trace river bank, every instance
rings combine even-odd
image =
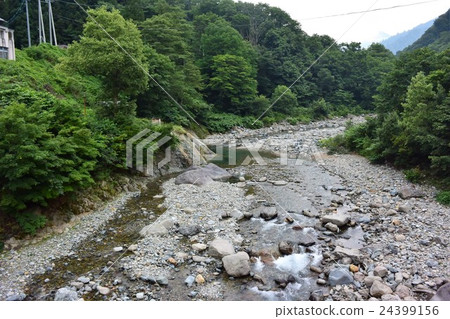
[[[175,176],[162,180],[135,198],[112,204],[121,206],[119,214],[94,232],[78,238],[82,228],[74,228],[68,237],[77,239],[78,247],[57,246],[62,237],[55,237],[48,245],[64,251],[73,250],[73,259],[67,260],[41,258],[49,254],[44,246],[37,246],[11,253],[12,259],[0,259],[1,277],[0,298],[39,300],[70,299],[103,300],[428,300],[449,277],[447,240],[449,210],[434,201],[434,188],[409,184],[401,173],[385,166],[374,166],[362,157],[354,155],[328,155],[316,145],[319,140],[333,136],[343,131],[348,119],[337,119],[307,125],[281,126],[256,130],[240,130],[207,138],[204,143],[227,145],[231,143],[280,154],[287,150],[287,158],[276,156],[262,157],[263,163],[250,159],[247,164],[226,169],[232,176],[231,183],[215,181],[202,186],[176,184]],[[87,253],[79,248],[84,246],[98,251]],[[77,260],[80,266],[70,268]],[[55,266],[50,269],[48,264],[51,260]],[[356,123],[363,118],[352,118]]]

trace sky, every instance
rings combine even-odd
[[[282,9],[290,14],[292,18],[300,22],[303,30],[309,34],[329,35],[340,42],[360,42],[367,46],[373,42],[377,42],[396,34],[409,30],[420,24],[427,22],[446,12],[450,7],[450,0],[353,0],[242,0],[245,2],[258,3],[262,2]],[[365,10],[414,4],[414,5],[386,10],[333,17],[318,19],[314,18]]]

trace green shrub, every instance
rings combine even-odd
[[[404,173],[407,180],[414,183],[419,183],[423,178],[422,172],[421,172],[419,168],[411,168],[413,169],[404,170]]]
[[[30,212],[24,212],[20,213],[14,214],[14,216],[16,220],[22,229],[25,233],[33,235],[35,234],[37,230],[42,228],[46,225],[47,221],[47,219],[43,216],[34,214]]]
[[[444,205],[450,206],[450,191],[442,191],[437,194],[436,199],[438,202]]]

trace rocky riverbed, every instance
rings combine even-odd
[[[329,155],[317,146],[317,141],[341,133],[349,119],[337,119],[305,125],[278,125],[258,130],[236,130],[227,134],[211,136],[203,142],[224,147],[226,153],[243,146],[252,149],[237,167],[216,159],[227,171],[213,167],[207,171],[193,170],[185,175],[161,180],[148,191],[128,195],[113,203],[65,233],[38,245],[7,253],[0,258],[0,299],[21,300],[336,300],[428,300],[449,277],[448,254],[449,209],[434,202],[434,188],[409,184],[402,173],[385,166],[374,166],[362,157],[354,155]],[[257,158],[255,150],[262,150],[265,156]],[[352,122],[362,122],[363,118],[355,117]]]

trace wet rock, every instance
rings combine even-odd
[[[238,277],[246,276],[250,274],[250,268],[249,257],[247,253],[243,252],[238,252],[238,253],[226,256],[222,258],[223,265],[226,271],[229,276]]]
[[[389,273],[388,269],[386,267],[379,265],[374,268],[373,272],[375,276],[378,276],[382,278],[388,275]]]
[[[340,268],[336,268],[332,270],[331,270],[328,277],[328,282],[330,286],[342,285],[349,284],[353,283],[353,277],[349,271],[345,269]]]
[[[78,300],[78,296],[75,290],[65,287],[58,289],[55,295],[54,301],[74,301]]]
[[[339,227],[336,225],[330,222],[326,224],[325,223],[325,228],[333,232],[339,232]]]
[[[192,245],[192,249],[196,251],[202,251],[206,250],[208,246],[205,244],[200,243],[196,243]]]
[[[227,240],[220,238],[216,238],[216,239],[212,241],[209,245],[209,255],[213,257],[218,257],[220,258],[229,255],[234,254],[234,248],[232,244],[229,240]]]
[[[264,219],[265,220],[270,220],[276,218],[278,214],[276,208],[277,207],[267,207],[265,206],[260,209],[260,217]]]
[[[384,296],[382,295],[391,294],[393,292],[391,288],[382,282],[378,280],[375,280],[372,285],[370,289],[370,293],[373,297],[377,297],[378,298]]]
[[[140,235],[144,237],[151,236],[162,236],[168,234],[168,231],[163,225],[159,224],[152,224],[143,228],[139,233]]]
[[[109,288],[98,285],[97,288],[97,290],[100,294],[105,295],[109,295],[111,292]]]
[[[191,275],[187,277],[184,282],[188,287],[192,287],[195,281],[195,277]]]
[[[324,271],[319,267],[318,267],[311,265],[310,267],[310,271],[320,274]]]
[[[336,213],[338,214],[329,214],[322,217],[322,223],[326,224],[327,223],[332,223],[337,226],[342,226],[346,225],[349,221],[350,220],[349,216],[346,215],[341,213]]]
[[[201,227],[198,225],[185,225],[187,226],[183,226],[178,229],[178,232],[184,236],[189,237],[193,236],[201,232]]]
[[[291,255],[293,252],[294,248],[292,243],[290,242],[285,241],[281,241],[278,246],[280,253],[284,255]]]
[[[396,295],[397,295],[401,298],[406,298],[406,297],[411,295],[411,289],[406,286],[402,284],[401,284],[397,286],[395,291]]]
[[[303,210],[302,213],[304,216],[312,218],[315,218],[319,216],[317,213],[314,213],[309,210]]]
[[[316,244],[315,240],[310,236],[303,236],[299,241],[299,245],[306,247],[310,247]]]
[[[213,181],[225,181],[231,178],[231,174],[230,174],[225,170],[221,168],[214,164],[211,163],[204,167],[191,167],[185,172],[179,175],[175,180],[175,185],[186,184],[191,184],[199,186],[207,184]]]
[[[403,187],[398,191],[398,195],[403,199],[417,198],[424,197],[425,195],[423,192],[419,190],[412,187]]]

